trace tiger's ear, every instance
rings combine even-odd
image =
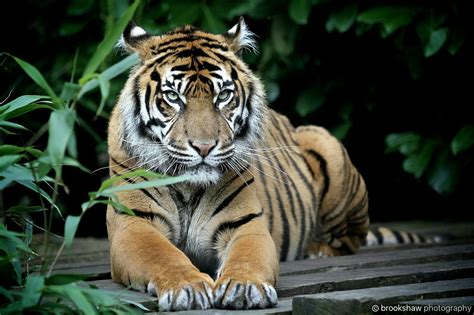
[[[147,33],[144,29],[138,26],[132,21],[127,25],[119,41],[116,46],[124,51],[128,53],[132,53],[136,52],[140,57],[143,60],[147,59],[151,54],[150,49],[152,36]]]
[[[256,41],[254,40],[255,34],[249,30],[247,25],[245,22],[243,17],[239,17],[239,22],[235,25],[223,35],[227,38],[228,43],[230,47],[234,52],[240,56],[243,50],[249,50],[255,53],[258,51]]]

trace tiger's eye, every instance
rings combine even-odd
[[[165,94],[166,97],[169,101],[174,102],[178,100],[179,99],[179,95],[175,92],[173,91],[169,91],[165,92]]]
[[[220,92],[218,96],[218,100],[221,102],[225,101],[232,95],[232,91],[228,90],[224,90]]]

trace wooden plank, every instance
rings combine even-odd
[[[368,269],[363,271],[359,270],[352,270],[339,272],[335,271],[317,274],[289,276],[282,277],[278,284],[277,289],[280,299],[286,297],[304,294],[342,290],[346,290],[394,285],[423,281],[429,281],[450,279],[454,279],[462,277],[474,277],[474,260],[468,260],[466,261],[453,261],[448,264],[444,263],[430,263],[422,265],[413,265]],[[126,288],[109,280],[88,281],[89,284],[111,291],[122,291]],[[146,294],[128,290],[131,295],[127,295],[127,300],[144,305],[148,307],[152,298]]]
[[[425,298],[429,299],[446,298],[462,296],[472,296],[474,293],[474,278],[420,283],[395,286],[354,290],[323,293],[311,295],[295,297],[293,300],[293,315],[329,314],[364,314],[372,312],[372,307],[376,305],[374,309],[380,311],[381,306],[398,304],[403,301]]]
[[[275,315],[292,315],[292,299],[279,300],[277,307],[264,309],[240,310],[230,310],[216,309],[212,309],[201,311],[197,310],[191,311],[169,312],[160,312],[160,314],[166,314],[173,315],[171,314],[188,315],[255,315],[253,314],[260,315],[270,314]]]
[[[353,255],[344,256],[320,259],[283,262],[280,265],[280,275],[291,275],[311,273],[322,272],[333,270],[346,270],[377,267],[390,266],[405,264],[412,264],[430,262],[466,259],[474,259],[474,244],[469,244],[465,245],[457,245],[431,246],[427,248],[404,249],[398,248],[391,248],[388,250],[380,250],[368,252],[363,250]]]
[[[99,288],[110,292],[118,299],[130,304],[146,308],[151,311],[158,311],[157,298],[149,295],[146,293],[135,291],[127,288],[122,285],[109,280],[98,280],[94,281],[88,281],[82,285],[93,285]],[[266,314],[273,314],[286,315],[291,314],[292,303],[292,299],[283,299],[278,302],[277,307],[268,309],[243,311],[232,311],[215,309],[203,311],[183,311],[178,314],[186,314],[191,313],[197,315],[203,313],[210,315],[211,314]],[[177,314],[171,312],[168,314]]]
[[[362,252],[352,255],[322,259],[294,261],[281,263],[280,272],[280,276],[322,272],[326,272],[332,270],[346,270],[408,264],[422,263],[434,261],[442,261],[466,259],[474,259],[474,244],[467,245],[462,245],[440,246],[427,248],[407,249],[402,250],[399,248],[388,251]],[[55,267],[55,272],[80,273],[90,273],[105,274],[110,273],[108,250],[107,253],[99,252],[95,254],[93,253],[77,260],[72,257],[63,259],[58,262]]]
[[[111,280],[97,280],[93,281],[88,281],[83,283],[82,285],[93,285],[100,289],[108,291],[116,298],[130,304],[135,305],[139,305],[147,309],[152,310],[157,310],[158,306],[156,297],[153,297],[145,293],[132,290],[120,284],[116,283]]]
[[[379,227],[381,226],[400,231],[405,231],[417,233],[423,235],[439,235],[443,236],[445,235],[463,239],[468,238],[474,236],[474,222],[472,221],[455,222],[433,221],[421,221],[415,220],[413,221],[389,222],[384,223],[376,222],[371,224],[372,227]]]
[[[279,297],[283,297],[322,292],[357,289],[404,284],[425,281],[432,281],[454,279],[465,277],[474,277],[474,260],[459,260],[457,261],[428,263],[424,264],[407,265],[351,270],[333,270],[321,273],[297,275],[283,276],[280,279],[277,286],[277,290]]]

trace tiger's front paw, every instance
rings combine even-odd
[[[213,294],[212,290],[213,286],[213,280],[207,274],[201,273],[196,273],[193,275],[188,275],[178,270],[176,272],[177,276],[173,278],[171,277],[165,280],[161,279],[156,279],[149,282],[147,288],[148,294],[157,296],[160,311],[176,311],[197,309],[199,310],[208,309],[213,307]]]
[[[236,309],[266,308],[275,306],[278,301],[277,293],[273,286],[269,283],[245,277],[227,277],[223,276],[218,279],[214,287],[214,306],[218,308]]]

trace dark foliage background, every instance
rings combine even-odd
[[[226,32],[242,15],[257,37],[260,47],[260,54],[243,56],[264,80],[272,108],[289,116],[295,125],[306,123],[321,125],[331,130],[347,147],[354,163],[363,174],[369,188],[371,202],[370,211],[374,221],[399,220],[461,220],[473,218],[474,156],[474,117],[471,113],[473,101],[470,84],[471,71],[468,60],[469,37],[467,33],[468,1],[398,1],[281,0],[193,1],[160,1],[142,1],[133,19],[150,33],[158,34],[183,24],[193,24],[211,32]],[[11,1],[8,13],[2,12],[0,52],[7,52],[36,66],[56,91],[70,79],[76,53],[78,69],[84,69],[97,45],[113,28],[130,3],[125,0],[87,0],[59,1]],[[76,169],[65,168],[63,177],[67,187],[66,194],[59,200],[61,208],[71,214],[80,213],[80,204],[88,199],[87,193],[97,188],[107,175],[106,132],[108,114],[125,79],[124,75],[110,82],[110,95],[101,114],[95,117],[101,99],[99,90],[81,100],[76,108],[79,119],[75,128],[79,161],[94,172],[90,174]],[[38,93],[38,89],[9,56],[0,57],[0,100],[13,99],[21,95]],[[0,143],[45,147],[47,139],[35,136],[48,118],[48,113],[39,111],[19,119],[33,132],[14,135],[0,132]],[[17,185],[10,185],[0,192],[0,208],[6,209],[14,205],[35,203],[37,195]],[[84,216],[80,231],[82,235],[106,236],[104,211],[98,208]],[[116,54],[109,57],[102,70],[124,57]],[[56,229],[62,230],[62,221],[57,219]]]

